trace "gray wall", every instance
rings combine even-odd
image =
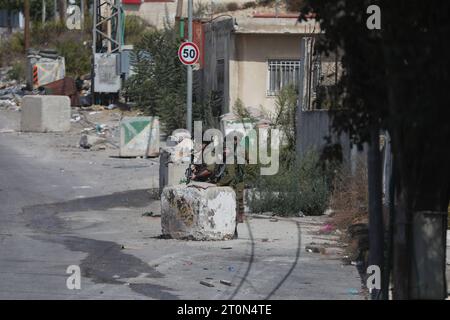
[[[296,147],[297,153],[301,158],[304,154],[310,150],[314,150],[321,152],[326,144],[324,137],[331,134],[330,128],[331,124],[330,113],[328,110],[312,110],[310,111],[301,111],[298,113],[297,126],[297,143]],[[349,163],[351,156],[351,152],[350,143],[348,135],[343,134],[338,138],[336,134],[332,134],[332,143],[340,142],[342,149],[344,162]]]
[[[201,99],[207,99],[211,91],[223,90],[222,114],[228,112],[229,108],[229,73],[230,61],[233,44],[231,31],[233,30],[234,24],[233,19],[229,19],[221,20],[210,23],[205,23],[204,26],[205,44],[204,49],[204,63],[203,68],[198,76],[200,81],[199,92]],[[218,82],[218,60],[223,60],[223,87],[221,88]]]

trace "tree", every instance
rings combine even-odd
[[[24,6],[24,0],[0,0],[0,8],[5,9],[11,11],[18,11],[23,12]],[[30,15],[31,21],[41,21],[42,17],[42,1],[38,1],[32,0],[30,3]],[[45,0],[46,4],[46,17],[53,17],[53,0]]]
[[[342,61],[344,72],[339,84],[342,103],[332,107],[338,111],[332,123],[336,131],[348,131],[353,141],[359,144],[370,142],[371,130],[378,128],[387,130],[391,136],[396,204],[394,222],[393,280],[394,286],[393,294],[395,299],[428,298],[420,293],[413,295],[411,289],[416,277],[428,276],[414,269],[413,252],[413,240],[422,235],[413,232],[413,217],[419,213],[428,212],[442,215],[446,226],[450,192],[450,154],[448,147],[450,128],[446,115],[449,103],[444,85],[448,83],[450,75],[449,48],[445,45],[450,27],[446,14],[450,8],[450,3],[443,1],[432,2],[399,0],[395,1],[383,0],[374,1],[358,0],[329,1],[324,0],[306,0],[302,16],[314,14],[326,34],[320,39],[319,52],[342,52]],[[374,4],[381,8],[381,29],[369,30],[366,25],[368,6]],[[445,257],[446,235],[445,229],[442,233],[432,235],[443,243],[436,254]],[[444,264],[434,277],[445,283],[445,258]],[[442,290],[441,298],[446,297],[446,290]]]
[[[158,115],[168,131],[170,132],[175,129],[184,127],[186,108],[185,104],[186,96],[186,69],[179,61],[177,55],[178,48],[181,41],[172,28],[160,31],[150,31],[143,35],[142,40],[137,43],[135,52],[133,56],[133,63],[136,74],[127,81],[126,88],[126,94],[150,115]]]

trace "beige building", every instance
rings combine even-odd
[[[278,18],[265,14],[243,19],[225,19],[205,24],[204,62],[202,72],[202,82],[203,96],[206,97],[211,91],[223,93],[222,113],[231,112],[237,100],[241,100],[245,107],[259,108],[266,113],[275,111],[276,96],[283,87],[290,85],[298,87],[301,74],[300,69],[303,56],[301,49],[301,39],[306,36],[312,36],[320,32],[317,23],[297,23],[297,15],[284,15]]]

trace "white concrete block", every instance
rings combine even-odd
[[[162,193],[164,187],[176,185],[181,184],[183,180],[186,180],[186,176],[185,173],[189,166],[189,163],[179,162],[173,162],[171,159],[171,150],[168,150],[168,148],[162,148],[161,151],[160,158],[159,183],[160,193]]]
[[[234,234],[236,223],[236,198],[235,193],[231,187],[218,187],[212,184],[196,182],[188,185],[178,185],[165,187],[161,196],[161,215],[162,235],[177,239],[210,240],[225,240],[232,239]]]
[[[25,96],[22,101],[21,124],[21,131],[28,132],[62,132],[70,130],[71,109],[69,97],[65,96],[47,95],[38,95],[34,96]]]
[[[121,120],[120,127],[120,157],[133,157],[144,156],[155,157],[159,156],[160,140],[159,120],[158,117],[125,117]]]

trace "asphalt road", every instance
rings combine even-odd
[[[239,240],[210,242],[183,241],[160,239],[160,218],[143,216],[143,212],[159,213],[159,201],[148,190],[157,185],[158,159],[122,159],[111,156],[116,150],[96,152],[80,150],[77,146],[80,133],[56,134],[22,134],[14,132],[0,134],[0,299],[266,299],[361,299],[359,278],[354,266],[343,266],[338,255],[330,254],[324,255],[305,252],[304,245],[312,241],[334,243],[336,239],[330,236],[324,240],[312,233],[325,221],[320,218],[305,218],[272,222],[268,219],[250,219],[248,223],[239,225]],[[81,268],[81,290],[69,290],[66,285],[67,269],[71,264]],[[0,111],[0,129],[10,128],[17,129],[17,115]],[[201,285],[200,281],[210,282],[214,287]],[[221,284],[220,280],[231,281],[231,286]]]

